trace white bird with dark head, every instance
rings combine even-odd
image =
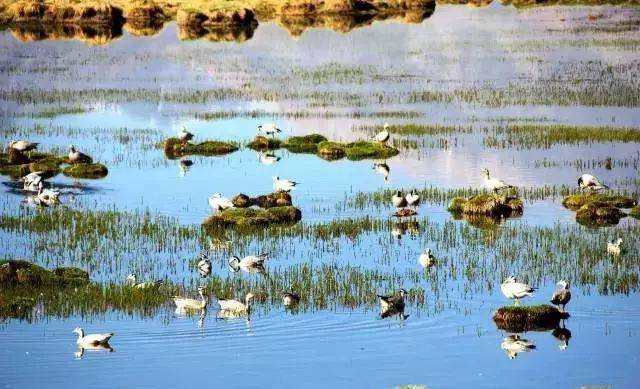
[[[430,248],[428,248],[420,255],[418,260],[421,266],[425,268],[428,268],[436,264],[436,259],[434,255],[432,253]]]
[[[281,132],[280,128],[275,125],[277,124],[271,123],[265,123],[258,126],[258,132],[266,136],[272,136],[276,134]]]
[[[111,338],[115,334],[111,333],[95,334],[91,334],[85,335],[83,329],[78,327],[71,331],[78,335],[77,341],[76,341],[79,346],[84,347],[89,347],[101,344],[107,344]]]
[[[20,152],[28,152],[30,155],[30,152],[36,149],[39,145],[40,144],[36,142],[32,142],[24,140],[20,140],[16,141],[14,140],[9,143],[9,148],[12,149],[16,150]]]
[[[550,301],[553,304],[557,306],[562,306],[562,310],[564,313],[566,304],[570,301],[571,297],[571,293],[569,289],[569,285],[565,280],[560,280],[557,284],[554,292]]]
[[[578,185],[580,189],[584,190],[586,189],[594,191],[599,191],[604,190],[610,188],[608,186],[600,182],[598,178],[590,174],[582,174],[578,179]]]
[[[417,194],[415,190],[412,189],[405,197],[408,206],[411,207],[417,207],[420,203],[421,198],[419,194]]]
[[[126,281],[132,288],[141,289],[148,289],[160,286],[163,282],[163,280],[159,280],[147,282],[142,282],[138,283],[137,278],[135,274],[130,273],[126,277]]]
[[[178,310],[197,310],[206,308],[208,302],[208,298],[204,295],[203,290],[204,292],[204,287],[198,287],[197,291],[200,296],[200,300],[184,297],[174,296],[174,302]]]
[[[396,191],[396,192],[391,198],[393,206],[397,208],[402,208],[406,206],[407,206],[407,202],[406,198],[402,193],[401,191]]]
[[[374,136],[374,140],[384,145],[388,142],[390,138],[389,125],[388,123],[385,123],[383,131],[380,132]]]
[[[81,163],[92,163],[92,158],[86,154],[83,153],[77,150],[73,144],[72,143],[69,147],[69,151],[68,158],[70,162],[70,163],[74,164]]]
[[[528,285],[523,283],[517,282],[515,276],[509,276],[501,285],[501,290],[504,295],[509,299],[513,299],[515,304],[515,305],[519,305],[519,300],[523,298],[528,296],[532,296],[535,289]]]
[[[622,252],[622,242],[623,242],[622,238],[617,238],[607,242],[607,253],[610,255],[615,256],[619,256]]]
[[[229,266],[235,273],[241,269],[248,272],[253,272],[257,271],[261,272],[265,270],[264,266],[265,262],[268,258],[268,253],[262,253],[257,255],[250,255],[245,257],[241,259],[239,257],[235,256],[230,257],[228,261]]]
[[[379,174],[382,175],[385,182],[389,180],[388,179],[390,172],[390,167],[384,162],[374,162],[372,168],[375,171]]]
[[[263,153],[259,152],[258,154],[257,152],[258,160],[264,165],[272,165],[279,161],[281,158],[271,153]]]
[[[203,253],[202,255],[201,253],[200,259],[197,264],[196,266],[198,271],[202,277],[205,277],[211,274],[212,268],[212,264],[208,257]]]
[[[178,131],[177,135],[180,141],[184,144],[188,143],[188,142],[194,138],[194,135],[190,132],[183,126],[179,132]]]
[[[40,184],[44,181],[43,175],[42,177],[43,171],[38,171],[36,172],[32,172],[28,174],[21,179],[23,182],[23,190],[31,192],[38,192],[40,188]]]
[[[284,179],[277,176],[273,176],[273,186],[274,190],[284,192],[289,192],[295,189],[295,187],[300,184],[299,183],[288,179]]]
[[[536,348],[535,344],[526,339],[522,338],[518,335],[511,335],[504,338],[501,347],[505,352],[509,359],[515,359],[519,353],[530,352]]]

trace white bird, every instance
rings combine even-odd
[[[207,297],[203,293],[204,287],[198,287],[198,293],[200,296],[200,300],[189,298],[184,297],[174,296],[174,302],[178,310],[184,311],[185,310],[197,310],[206,308],[208,301]]]
[[[520,338],[519,335],[511,335],[504,338],[501,347],[505,352],[509,359],[513,359],[519,354],[525,352],[529,352],[536,348],[535,344],[526,339]]]
[[[21,140],[15,141],[16,140],[9,142],[9,148],[22,152],[31,152],[31,151],[36,149],[39,145],[39,143],[27,141],[25,140]]]
[[[56,190],[50,189],[44,189],[42,180],[38,185],[38,190],[37,197],[39,201],[45,205],[50,206],[55,205],[60,203],[59,198],[60,192]]]
[[[274,182],[273,185],[274,190],[279,191],[285,192],[289,192],[295,188],[299,183],[288,179],[283,179],[277,176],[274,176],[273,179]]]
[[[515,187],[513,186],[508,184],[503,181],[496,178],[492,178],[488,169],[484,168],[483,172],[485,176],[485,186],[489,189],[495,192],[497,192],[504,189],[511,189]]]
[[[571,300],[571,293],[569,289],[569,285],[565,280],[560,280],[557,284],[554,292],[550,301],[553,304],[558,306],[560,305],[562,306],[562,310],[564,313],[566,304]]]
[[[228,209],[234,207],[232,201],[227,198],[222,197],[221,194],[216,192],[209,197],[208,201],[211,208],[215,211],[219,211]]]
[[[212,264],[210,260],[203,254],[202,254],[200,259],[196,266],[197,266],[198,271],[202,277],[205,277],[211,274],[212,268]]]
[[[282,291],[282,297],[283,303],[285,307],[292,307],[297,305],[300,301],[300,296],[297,294],[293,292],[288,292],[284,291],[283,293]]]
[[[617,238],[617,239],[607,242],[607,253],[610,255],[614,256],[618,256],[621,254],[622,250],[621,243],[622,245],[622,238]]]
[[[407,205],[407,201],[405,197],[401,192],[402,191],[397,191],[392,197],[392,204],[397,208],[402,208],[406,206]]]
[[[44,180],[42,176],[43,172],[39,171],[37,172],[32,172],[28,174],[22,178],[23,184],[23,190],[33,192],[38,192],[40,185]]]
[[[127,283],[133,288],[140,289],[147,289],[151,288],[156,287],[163,283],[163,280],[158,280],[151,282],[143,282],[139,283],[137,282],[137,278],[135,274],[128,274],[126,278]]]
[[[388,130],[389,126],[390,125],[386,124],[384,126],[384,130],[380,132],[374,136],[374,140],[381,143],[386,145],[386,144],[390,138],[390,134]]]
[[[218,303],[221,311],[225,311],[230,313],[241,314],[248,314],[250,310],[250,303],[251,299],[255,296],[250,291],[245,297],[244,303],[240,301],[232,299],[218,299]]]
[[[78,334],[77,344],[83,348],[91,348],[92,346],[101,345],[99,344],[105,345],[109,342],[110,338],[115,334],[111,333],[97,334],[92,334],[84,335],[83,328],[78,327],[73,330],[74,333]]]
[[[233,256],[229,258],[228,263],[231,269],[235,272],[239,271],[241,269],[248,272],[261,271],[261,272],[265,270],[264,265],[265,262],[268,258],[269,253],[263,253],[256,255],[250,255],[245,257],[241,259],[237,256]]]
[[[281,132],[281,130],[273,123],[266,123],[258,126],[258,132],[265,135],[269,136],[270,135],[274,135]]]
[[[257,153],[258,159],[262,164],[267,165],[271,165],[279,161],[281,158],[271,153]]]
[[[183,144],[185,144],[189,141],[193,139],[194,135],[186,129],[187,128],[183,126],[179,132],[177,133],[178,137]]]
[[[372,168],[374,170],[379,174],[382,175],[385,182],[389,180],[388,179],[390,172],[390,167],[384,162],[374,162]]]
[[[421,198],[419,194],[417,194],[415,190],[411,190],[405,197],[405,198],[407,202],[408,206],[418,206],[420,203]]]
[[[76,150],[75,146],[73,144],[69,146],[69,151],[68,158],[70,162],[70,163],[74,164],[79,163],[92,163],[92,158],[86,154],[83,153]]]
[[[504,295],[509,299],[515,299],[515,305],[519,305],[519,299],[532,295],[535,289],[530,286],[526,284],[517,282],[515,276],[509,276],[501,285],[501,290]]]
[[[432,266],[436,263],[436,259],[434,255],[432,253],[430,248],[427,248],[419,257],[418,261],[422,267],[427,268]]]
[[[590,174],[582,174],[578,179],[578,185],[580,189],[588,189],[596,191],[610,188],[606,185],[602,184],[596,177]]]

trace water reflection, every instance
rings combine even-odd
[[[31,23],[27,24],[12,25],[10,28],[12,35],[18,40],[22,42],[30,42],[46,40],[77,40],[96,46],[107,44],[122,37],[122,27],[118,25],[85,25],[42,23]]]
[[[111,352],[115,351],[108,343],[106,344],[86,345],[82,346],[78,346],[77,350],[74,354],[75,359],[82,359],[84,356],[85,351],[107,352]]]
[[[535,344],[528,340],[523,338],[516,334],[506,336],[501,344],[501,348],[505,353],[509,359],[514,359],[519,355],[517,354],[526,353],[532,351],[536,348]]]
[[[551,332],[553,336],[557,339],[558,343],[558,348],[562,351],[566,350],[569,345],[569,340],[571,339],[572,335],[571,331],[565,327],[565,320],[562,320],[561,326],[558,327]]]

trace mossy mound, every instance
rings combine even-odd
[[[60,165],[66,162],[64,157],[57,157],[50,153],[36,152],[32,152],[30,156],[13,149],[10,149],[8,154],[0,153],[0,174],[8,175],[16,179],[33,172],[42,172],[43,178],[50,178],[60,173]]]
[[[275,224],[292,224],[301,220],[301,210],[292,206],[283,206],[281,207],[274,207],[265,209],[257,208],[243,208],[229,209],[218,212],[207,219],[202,225],[207,229],[213,229],[223,227],[246,227],[263,226]]]
[[[310,135],[290,137],[281,146],[294,153],[316,153],[318,150],[318,145],[319,143],[327,141],[327,138],[322,135],[318,134],[310,134]]]
[[[108,170],[106,166],[98,163],[93,164],[76,164],[68,166],[63,170],[63,174],[70,177],[77,178],[97,179],[102,178],[108,175]]]
[[[7,285],[23,285],[33,287],[42,286],[57,285],[64,286],[72,284],[82,284],[90,282],[88,273],[80,269],[71,267],[58,268],[52,271],[47,270],[30,262],[19,260],[0,261],[0,283]]]
[[[168,158],[172,159],[186,155],[192,155],[215,156],[229,154],[239,149],[235,144],[219,141],[206,141],[198,144],[184,143],[177,138],[170,138],[164,141],[164,150],[165,154]]]
[[[231,200],[235,207],[240,208],[245,208],[253,206],[257,206],[263,208],[283,207],[292,205],[292,200],[290,195],[285,192],[275,192],[267,195],[261,195],[253,198],[241,193],[237,195]]]
[[[378,158],[382,159],[392,157],[399,154],[399,150],[389,146],[387,146],[377,142],[365,141],[358,141],[356,142],[348,143],[345,148],[346,158],[352,160],[359,160],[373,158]]]
[[[46,158],[39,159],[34,162],[31,162],[28,166],[29,172],[42,172],[42,176],[45,178],[50,178],[55,176],[60,173],[61,170],[60,165],[64,162],[64,158],[58,157],[44,157]]]
[[[606,203],[600,202],[589,202],[578,209],[576,213],[576,221],[581,224],[590,227],[598,227],[618,224],[620,219],[626,216],[626,214],[616,207]]]
[[[269,138],[262,136],[257,136],[251,142],[247,144],[247,147],[257,151],[273,149],[279,149],[282,143],[279,139],[275,138]]]
[[[317,152],[321,157],[329,160],[333,160],[343,158],[345,155],[345,149],[343,145],[339,143],[335,142],[328,141],[324,141],[317,145]]]
[[[511,332],[521,332],[533,330],[549,330],[557,328],[561,319],[568,317],[568,314],[560,312],[557,308],[550,305],[525,306],[505,306],[498,309],[493,316],[493,320],[498,328],[504,330]]]
[[[631,210],[629,214],[629,216],[631,216],[635,218],[640,219],[640,205],[635,205]]]
[[[564,198],[562,203],[564,207],[573,210],[577,210],[587,204],[594,202],[605,204],[609,206],[620,208],[630,208],[637,204],[636,200],[632,198],[616,194],[590,194],[586,193],[584,194],[577,194],[568,196]]]
[[[448,209],[451,212],[467,215],[482,215],[492,217],[504,217],[517,216],[523,214],[523,201],[519,198],[505,195],[491,194],[485,194],[466,198],[459,197],[452,199]]]

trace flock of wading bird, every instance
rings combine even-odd
[[[38,205],[51,205],[59,203],[59,191],[51,188],[45,188],[45,177],[42,172],[31,172],[21,179],[24,191],[36,194],[28,201]],[[203,325],[209,301],[204,286],[197,286],[200,299],[178,296],[174,296],[175,312],[177,316],[200,311],[199,327]],[[257,296],[248,291],[243,300],[215,298],[219,307],[218,318],[250,317],[252,299]],[[380,317],[385,318],[397,315],[402,321],[409,316],[404,314],[405,302],[408,292],[402,288],[390,295],[378,295],[381,311]],[[249,255],[243,258],[232,256],[227,260],[230,271],[266,274],[265,263],[268,258],[267,252],[256,255]],[[85,349],[101,349],[112,350],[109,341],[114,334],[110,333],[85,335],[81,328],[76,328],[73,332],[78,334],[76,357],[81,358]],[[394,215],[400,217],[416,215],[421,198],[414,189],[404,195],[401,191],[395,192],[391,198],[391,204],[398,209]],[[501,285],[501,290],[506,298],[514,300],[514,305],[519,305],[519,300],[533,295],[535,288],[527,284],[517,281],[516,276],[509,276]],[[521,339],[518,335],[510,335],[504,339],[502,347],[510,358],[514,358],[520,352],[528,351],[536,347],[525,339]],[[572,299],[568,282],[562,280],[557,283],[550,302],[565,311],[566,305]],[[485,187],[494,193],[517,188],[493,176],[487,168],[482,169]],[[581,190],[600,191],[610,188],[592,174],[583,174],[578,179],[578,185]],[[216,212],[234,208],[233,202],[217,192],[209,197],[208,201],[211,208]],[[295,181],[273,176],[273,189],[277,192],[291,192],[299,183]],[[197,270],[204,279],[212,273],[212,262],[203,250],[196,265]],[[154,281],[138,282],[135,274],[129,274],[125,280],[132,288],[143,289],[158,287],[163,281]],[[300,295],[293,291],[282,291],[281,298],[285,308],[294,308],[300,303]],[[22,140],[10,142],[9,147],[23,153],[29,153],[38,147],[38,143]],[[426,248],[418,257],[418,263],[426,269],[436,265],[437,261],[430,248]],[[75,146],[70,144],[68,158],[71,164],[91,161],[91,157],[76,150]],[[258,125],[258,133],[267,136],[273,136],[281,132],[280,128],[272,123]],[[622,239],[618,238],[607,243],[607,252],[614,256],[620,255]],[[385,145],[390,139],[389,124],[384,124],[384,130],[374,136],[373,140]],[[386,162],[374,162],[373,167],[387,182],[390,169]],[[184,126],[177,134],[179,139],[185,145],[195,137]],[[269,165],[279,161],[280,157],[267,153],[258,155],[261,162]],[[193,163],[185,158],[180,160],[181,166],[188,167]]]

